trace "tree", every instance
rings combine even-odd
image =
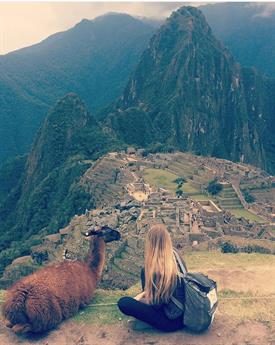
[[[212,180],[208,183],[207,190],[209,194],[214,195],[218,194],[223,188],[223,186],[219,183],[218,183],[216,179],[214,180]]]
[[[176,194],[178,198],[182,196],[183,196],[183,191],[181,189],[177,189],[176,192]]]
[[[246,189],[244,192],[244,198],[247,203],[253,203],[255,200],[254,196],[250,194]]]

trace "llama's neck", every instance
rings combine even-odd
[[[90,247],[86,261],[90,269],[94,274],[96,278],[96,280],[99,280],[101,276],[103,269],[105,261],[105,243],[103,239],[99,237],[95,237],[94,239],[90,241]]]

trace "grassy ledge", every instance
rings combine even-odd
[[[275,287],[272,283],[275,279],[275,255],[270,255],[253,253],[249,254],[240,253],[236,254],[223,254],[217,251],[210,251],[206,252],[194,252],[186,253],[185,259],[190,271],[200,271],[208,275],[217,281],[220,304],[217,316],[222,315],[228,315],[230,318],[240,320],[253,320],[270,322],[275,319]],[[135,296],[140,290],[140,283],[125,291],[117,290],[104,290],[98,289],[90,306],[80,311],[73,319],[76,322],[93,324],[98,325],[125,322],[130,318],[125,316],[117,309],[117,302],[120,297],[125,296]],[[3,302],[5,291],[0,291],[0,303]]]

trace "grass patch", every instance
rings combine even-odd
[[[136,284],[136,285],[132,287],[125,291],[119,290],[103,290],[99,289],[97,290],[92,302],[91,305],[79,312],[74,318],[75,321],[84,323],[105,324],[111,324],[116,323],[129,318],[120,312],[117,306],[117,302],[120,297],[127,296],[133,296],[137,295],[140,291],[140,284]],[[101,305],[106,304],[108,305]]]
[[[243,269],[244,275],[249,270],[257,273],[256,279],[259,279],[259,273],[263,272],[268,268],[275,267],[275,256],[271,255],[254,253],[248,254],[241,253],[235,254],[223,254],[217,251],[206,251],[204,252],[187,252],[184,256],[189,270],[194,271],[220,270],[224,275],[229,270],[235,270]],[[259,321],[271,320],[275,318],[275,289],[268,295],[271,299],[264,299],[262,295],[266,295],[260,290],[256,291],[249,290],[245,291],[224,287],[222,290],[219,284],[219,309],[218,314],[228,315],[230,318],[240,320],[261,320]],[[140,284],[138,283],[126,291],[116,290],[104,290],[98,289],[90,306],[80,311],[73,319],[75,322],[93,324],[93,325],[112,324],[122,322],[126,322],[129,318],[121,313],[117,306],[118,299],[123,296],[134,296],[140,292]],[[0,305],[3,300],[5,291],[0,290]],[[266,284],[272,284],[273,278],[271,272],[270,281]],[[231,279],[237,279],[232,276]]]
[[[219,311],[220,313],[228,315],[229,317],[233,317],[234,319],[246,321],[247,320],[266,321],[270,321],[274,319],[275,315],[274,311],[275,309],[275,299],[268,300],[270,299],[248,299],[232,300],[220,299]]]
[[[189,182],[185,182],[187,183],[184,183],[182,188],[185,193],[190,194],[195,193],[199,193],[201,192],[199,188],[197,188]]]
[[[242,217],[252,221],[260,222],[264,222],[265,220],[259,216],[256,215],[252,213],[245,209],[230,209],[229,212],[230,212],[236,217]]]
[[[171,192],[174,193],[176,192],[178,184],[174,181],[180,177],[180,176],[173,173],[169,171],[161,169],[156,169],[150,168],[144,170],[144,178],[146,182],[156,187],[166,189]],[[192,183],[188,182],[184,183],[180,189],[185,193],[190,194],[197,193],[201,193],[200,189],[195,187]]]
[[[217,202],[215,201],[217,200],[212,197],[208,195],[204,194],[197,194],[199,195],[194,195],[193,194],[192,199],[199,201],[206,201],[210,200],[214,202]]]
[[[190,270],[199,270],[213,268],[217,269],[222,268],[226,268],[230,269],[235,268],[252,268],[258,266],[275,266],[275,255],[267,254],[250,253],[250,254],[243,253],[233,254],[230,253],[224,254],[218,251],[207,251],[203,252],[189,252],[184,255],[187,265]]]
[[[171,192],[175,193],[175,192],[177,188],[177,183],[173,182],[180,177],[177,175],[162,169],[156,169],[150,168],[144,170],[144,178],[146,182],[159,188],[164,188],[170,191]]]
[[[204,271],[208,269],[222,269],[223,271],[234,268],[241,268],[245,269],[254,268],[261,269],[261,266],[275,265],[275,256],[255,253],[249,254],[240,253],[238,254],[223,254],[217,251],[209,252],[190,252],[185,254],[184,257],[188,266],[191,271]],[[236,319],[270,320],[275,317],[274,313],[275,309],[275,299],[268,300],[260,299],[247,299],[245,298],[257,297],[258,293],[249,291],[244,292],[230,289],[219,290],[220,307],[219,305],[219,313],[225,314]],[[139,283],[125,291],[114,291],[98,290],[93,301],[92,305],[79,313],[74,318],[77,322],[81,322],[97,324],[111,324],[124,321],[130,318],[120,313],[116,304],[119,298],[123,296],[134,296],[140,292],[140,285]],[[111,303],[115,304],[106,306],[93,306],[94,304],[104,304]],[[242,299],[232,299],[230,298],[244,298]]]

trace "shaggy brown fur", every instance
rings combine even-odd
[[[63,320],[68,318],[75,314],[79,309],[88,305],[94,293],[96,285],[102,273],[105,259],[105,243],[103,237],[95,237],[90,243],[90,250],[86,262],[77,261],[69,262],[68,261],[43,268],[28,276],[23,278],[13,285],[8,291],[7,298],[3,306],[3,314],[6,326],[11,328],[15,333],[40,332],[53,328]]]

